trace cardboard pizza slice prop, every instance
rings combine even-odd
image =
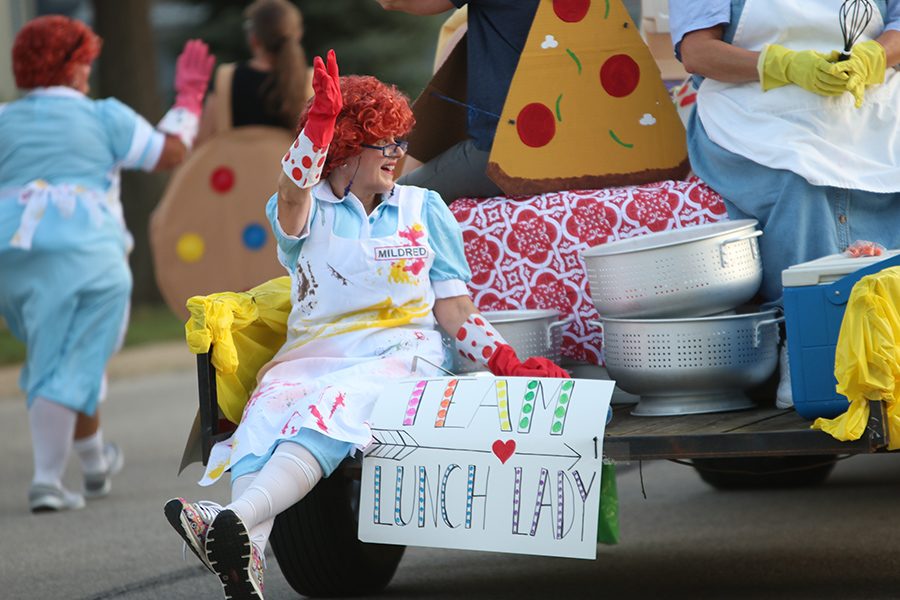
[[[660,76],[659,69],[620,0],[541,0],[501,114],[487,172],[493,181],[508,195],[529,195],[571,189],[593,189],[683,178],[689,170],[684,129]]]
[[[181,317],[188,317],[185,303],[188,297],[226,291],[244,291],[273,278],[287,274],[277,259],[276,245],[265,211],[267,200],[275,192],[284,151],[294,139],[288,131],[272,127],[252,126],[233,129],[220,133],[196,149],[174,175],[151,220],[150,235],[157,281],[161,292],[169,307]]]

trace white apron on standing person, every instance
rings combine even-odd
[[[759,82],[727,83],[707,78],[700,84],[696,109],[688,122],[688,146],[692,167],[697,175],[723,196],[730,219],[752,218],[758,220],[764,233],[760,240],[764,274],[760,293],[764,301],[777,304],[782,296],[781,271],[791,265],[842,251],[859,238],[876,241],[887,247],[900,246],[900,213],[895,209],[900,188],[900,79],[892,68],[887,71],[884,84],[867,86],[862,107],[856,108],[851,93],[833,97],[820,96],[793,84],[763,92]],[[748,0],[744,2],[712,1],[701,10],[691,3],[672,1],[673,41],[680,45],[682,35],[725,23],[723,39],[736,46],[757,52],[770,42],[795,50],[817,50],[826,54],[843,48],[839,19],[840,0],[812,0],[805,2]],[[859,41],[874,39],[886,28],[897,28],[898,2],[874,2],[873,17]]]
[[[352,239],[335,235],[335,204],[343,201],[335,196],[326,180],[312,189],[316,207],[296,265],[291,265],[293,308],[289,318],[286,344],[258,375],[258,386],[248,402],[235,435],[213,447],[202,484],[209,485],[244,457],[268,457],[279,442],[294,438],[304,427],[362,449],[372,440],[368,419],[384,381],[411,375],[413,359],[417,356],[437,365],[443,362],[443,346],[432,315],[435,296],[428,274],[435,257],[421,213],[428,192],[420,188],[398,185],[384,203],[400,207],[396,232],[384,237]],[[437,374],[437,370],[420,360],[416,370],[426,376]],[[343,202],[352,202],[357,210],[364,211],[362,205],[351,193]],[[371,219],[364,217],[362,228],[368,228]]]
[[[810,184],[883,193],[900,190],[900,152],[885,152],[885,148],[900,150],[900,133],[896,126],[900,94],[900,74],[890,68],[882,85],[869,87],[861,108],[855,109],[851,93],[833,97],[816,95],[796,85],[788,85],[760,94],[758,82],[735,84],[705,79],[698,90],[697,111],[711,140],[722,147],[770,168],[788,170],[803,176]],[[746,0],[732,44],[749,50],[761,51],[766,44],[777,44],[793,50],[813,50],[826,54],[843,47],[838,17],[841,0],[809,0],[802,2],[782,2],[777,9],[768,1]],[[881,14],[877,8],[858,42],[875,39],[885,27]]]

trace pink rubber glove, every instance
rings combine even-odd
[[[199,40],[189,40],[177,60],[176,65],[174,86],[177,94],[174,107],[183,108],[198,116],[202,113],[203,99],[206,92],[215,61],[215,57],[209,53],[207,45]]]
[[[334,51],[330,49],[327,54],[327,67],[320,57],[315,57],[314,64],[313,88],[315,95],[308,114],[308,119],[304,127],[305,134],[317,147],[324,148],[329,145],[333,137],[336,119],[343,105],[340,87],[338,67]]]

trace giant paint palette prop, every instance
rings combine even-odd
[[[190,296],[226,291],[244,291],[272,278],[285,275],[285,271],[277,259],[275,242],[265,211],[266,201],[276,190],[283,152],[292,142],[291,134],[282,129],[254,126],[230,130],[219,134],[195,150],[173,177],[162,200],[152,215],[150,233],[157,281],[163,297],[174,312],[186,318],[185,302]]]
[[[501,114],[487,172],[507,195],[528,195],[572,189],[595,189],[683,178],[689,170],[684,129],[662,81],[658,67],[620,0],[541,0]]]

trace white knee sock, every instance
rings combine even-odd
[[[304,447],[292,442],[282,442],[273,455],[248,487],[226,507],[234,511],[241,519],[249,530],[271,519],[303,498],[322,477],[322,470],[315,458]]]
[[[98,429],[93,435],[73,441],[73,447],[80,459],[83,473],[102,473],[108,468],[106,457],[104,453],[102,431]]]
[[[274,518],[270,518],[256,525],[248,530],[251,541],[257,545],[260,550],[264,550],[267,545],[268,539],[274,524]],[[253,473],[239,477],[232,482],[232,501],[237,500],[250,486],[255,481],[257,474]]]
[[[53,485],[61,487],[61,480],[67,465],[73,442],[73,438],[77,415],[75,411],[41,397],[35,399],[29,410],[29,422],[31,431],[34,459],[34,472],[33,483]]]

